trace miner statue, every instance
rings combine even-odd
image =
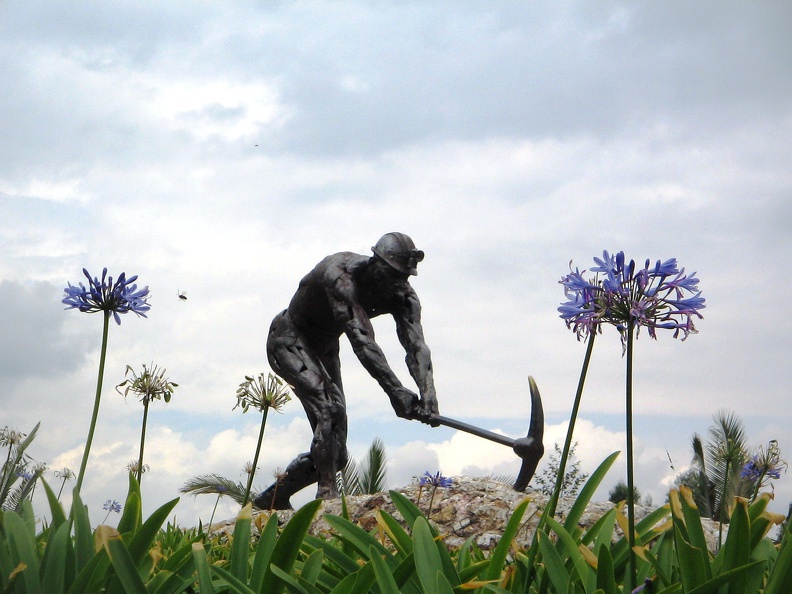
[[[372,257],[344,251],[328,256],[303,278],[287,309],[278,314],[271,324],[267,342],[267,356],[272,370],[288,382],[303,405],[313,432],[310,451],[297,456],[271,486],[256,497],[255,504],[262,509],[291,509],[290,496],[313,483],[318,483],[317,498],[328,499],[337,497],[336,475],[347,463],[347,419],[345,398],[340,370],[339,341],[342,334],[347,337],[357,358],[385,392],[398,416],[434,425],[438,410],[429,348],[425,344],[421,321],[421,308],[416,293],[409,283],[409,276],[417,274],[417,264],[423,260],[425,254],[416,248],[411,238],[402,233],[394,232],[383,235],[372,248]],[[405,350],[407,367],[418,389],[420,396],[403,385],[392,370],[376,341],[371,319],[384,313],[394,317],[398,339]]]

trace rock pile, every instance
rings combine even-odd
[[[548,497],[537,492],[517,492],[509,485],[487,478],[455,477],[450,488],[437,488],[432,497],[432,487],[421,487],[416,483],[397,490],[417,505],[436,527],[449,547],[458,547],[471,537],[482,550],[491,550],[496,546],[508,521],[519,504],[527,498],[531,501],[524,516],[521,528],[516,538],[517,546],[526,547],[530,542],[539,519],[538,510],[546,505]],[[401,522],[401,516],[386,492],[372,495],[352,496],[345,498],[351,520],[368,531],[376,527],[376,511],[383,510]],[[331,500],[324,503],[309,531],[316,536],[329,537],[331,528],[323,518],[324,514],[342,515],[342,500]],[[615,506],[609,502],[591,502],[582,516],[578,526],[584,529],[589,527]],[[714,522],[702,520],[710,548],[714,551],[718,536],[718,525]],[[557,507],[556,519],[562,522],[575,501],[574,498],[562,498]],[[293,511],[278,511],[278,521],[282,526],[293,516]],[[213,526],[215,531],[233,530],[234,520]],[[636,522],[646,516],[651,510],[645,507],[636,506]],[[269,512],[254,511],[254,525],[258,516]],[[617,526],[615,539],[622,535]]]

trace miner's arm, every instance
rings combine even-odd
[[[419,388],[421,399],[421,409],[419,415],[420,420],[426,422],[434,415],[438,414],[438,406],[433,378],[433,371],[430,351],[425,342],[421,322],[421,306],[416,294],[411,289],[400,296],[393,314],[396,324],[398,338],[406,353],[406,363],[410,373]]]
[[[351,297],[352,291],[348,280],[342,277],[337,279],[333,288],[327,294],[336,319],[349,340],[354,352],[366,370],[379,384],[388,396],[397,415],[409,419],[415,418],[418,407],[418,396],[403,386],[390,367],[382,350],[375,341],[375,333],[369,317],[360,305]]]

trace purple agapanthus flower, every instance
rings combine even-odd
[[[114,283],[112,276],[107,277],[107,268],[104,268],[101,281],[95,277],[91,277],[87,270],[82,270],[88,281],[87,289],[80,281],[76,287],[68,283],[64,290],[65,294],[62,302],[68,309],[75,308],[83,312],[92,313],[101,311],[112,312],[117,325],[121,323],[119,315],[131,311],[139,316],[146,317],[146,312],[151,308],[148,303],[149,295],[149,290],[147,286],[140,289],[133,283],[138,279],[137,275],[127,278],[123,272]]]
[[[698,289],[698,280],[694,274],[687,276],[684,269],[679,270],[676,259],[658,261],[652,266],[647,258],[643,268],[636,268],[634,260],[627,263],[623,251],[611,256],[606,250],[601,258],[594,257],[595,265],[589,270],[595,274],[593,278],[585,278],[586,270],[572,269],[570,261],[570,273],[561,278],[567,300],[558,309],[561,317],[576,334],[579,340],[601,331],[602,324],[611,324],[617,327],[625,343],[627,327],[631,324],[639,331],[641,327],[646,327],[650,336],[656,339],[657,328],[674,330],[674,338],[681,336],[683,340],[696,331],[693,321],[694,317],[703,318],[699,311],[705,307],[705,301]]]
[[[434,476],[427,470],[421,478],[420,476],[419,484],[423,486],[430,485],[428,486],[448,488],[453,485],[453,479],[442,476],[439,471]]]
[[[782,470],[786,471],[787,463],[782,457],[777,440],[771,440],[766,449],[760,447],[759,453],[751,457],[745,464],[741,472],[741,477],[746,478],[753,482],[758,483],[760,487],[764,486],[765,481],[771,479],[780,479]]]
[[[117,501],[108,499],[103,505],[103,509],[110,512],[120,513],[122,508],[121,504]]]

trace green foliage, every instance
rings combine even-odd
[[[130,473],[129,490],[117,530],[106,525],[91,529],[87,510],[75,488],[71,510],[68,518],[49,484],[42,480],[50,507],[52,521],[39,535],[35,534],[35,517],[30,501],[24,501],[19,512],[7,511],[0,522],[0,592],[55,594],[102,592],[112,593],[131,592],[169,594],[183,592],[193,582],[194,562],[181,551],[175,551],[167,558],[151,554],[157,549],[155,542],[163,522],[177,504],[178,499],[167,502],[143,522],[139,483]]]
[[[387,467],[384,443],[377,437],[368,450],[365,460],[360,468],[351,457],[337,478],[337,485],[340,492],[347,495],[373,494],[385,491],[387,484]]]
[[[616,504],[627,500],[628,490],[628,486],[623,480],[619,480],[609,492],[608,500],[613,503]],[[633,499],[636,504],[640,504],[641,500],[641,496],[638,488],[634,486],[633,489]]]
[[[578,444],[574,442],[570,447],[566,467],[561,485],[560,497],[575,496],[588,477],[588,475],[580,470],[580,461],[575,458],[575,450]],[[533,485],[535,489],[548,496],[552,495],[556,485],[560,467],[560,462],[562,455],[562,450],[556,442],[554,448],[554,453],[548,457],[548,464],[541,474],[534,476]]]
[[[0,471],[0,510],[12,510],[19,511],[21,503],[30,496],[37,480],[41,473],[37,466],[32,473],[27,471],[31,459],[25,452],[34,439],[41,423],[37,423],[31,432],[27,435],[16,430],[6,427],[0,431],[0,446],[9,448]]]
[[[38,534],[31,502],[24,500],[18,512],[7,511],[0,521],[0,592],[23,593],[203,593],[398,594],[449,594],[453,592],[532,594],[624,594],[629,545],[624,537],[612,542],[617,529],[628,528],[621,504],[613,508],[586,530],[578,525],[590,500],[616,458],[616,453],[605,460],[586,483],[562,522],[547,516],[534,545],[524,551],[513,544],[523,526],[530,499],[526,499],[515,508],[495,549],[485,556],[471,539],[457,549],[448,550],[436,529],[412,500],[393,490],[389,494],[399,514],[393,516],[380,509],[376,527],[369,532],[342,516],[324,515],[332,533],[323,539],[307,533],[322,503],[316,500],[300,508],[281,531],[276,513],[259,515],[254,524],[261,527],[257,542],[252,536],[252,509],[249,503],[240,511],[231,537],[219,542],[204,542],[200,530],[184,530],[164,523],[178,501],[165,504],[144,521],[141,514],[140,488],[133,474],[118,530],[102,525],[93,530],[77,492],[68,517],[50,487],[43,481],[53,521]],[[652,592],[700,594],[785,594],[792,591],[792,533],[785,529],[782,543],[775,546],[766,534],[785,518],[767,511],[770,496],[764,493],[752,502],[745,498],[735,499],[727,539],[718,553],[709,552],[700,517],[690,489],[672,490],[668,504],[650,513],[636,525],[638,583],[652,583]]]

